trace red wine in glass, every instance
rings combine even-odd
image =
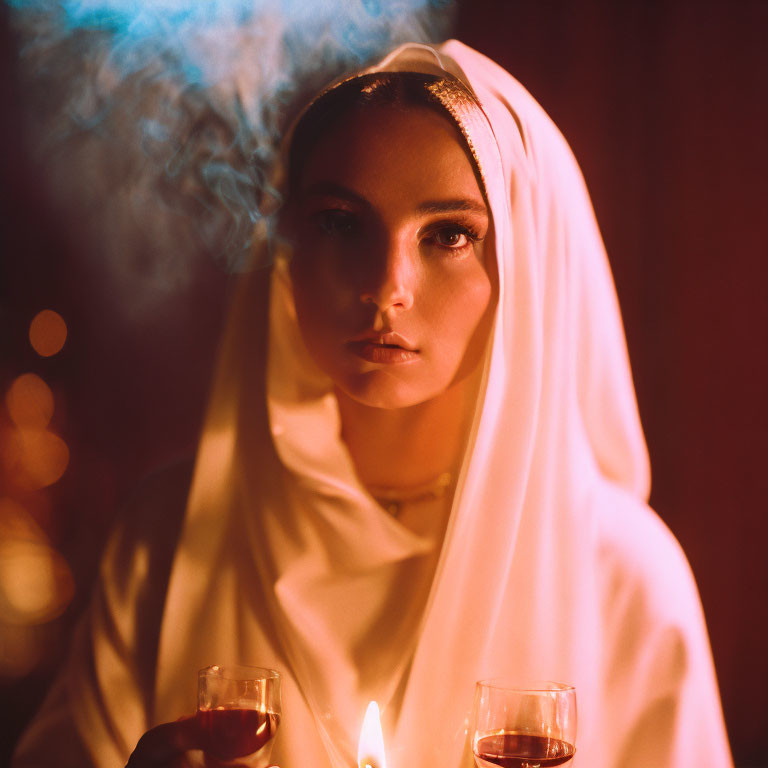
[[[198,677],[198,702],[197,723],[207,768],[217,768],[224,766],[267,766],[270,757],[272,740],[277,731],[281,713],[279,673],[274,670],[240,665],[215,665],[199,671]]]
[[[573,745],[563,740],[542,736],[509,732],[484,737],[477,740],[474,750],[478,768],[494,768],[498,765],[502,768],[544,768],[566,764],[573,758],[575,751]]]
[[[263,748],[275,735],[280,719],[278,714],[251,709],[217,707],[216,709],[198,710],[197,717],[205,752],[209,755],[220,760],[229,760],[253,755]]]
[[[546,768],[564,765],[571,761],[575,753],[576,721],[576,692],[572,685],[550,681],[519,682],[515,680],[498,678],[480,681],[476,684],[472,720],[472,748],[477,768]]]

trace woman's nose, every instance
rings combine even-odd
[[[361,291],[360,298],[363,303],[375,304],[381,312],[392,310],[400,311],[410,309],[414,302],[414,288],[417,267],[414,260],[414,256],[406,244],[394,242],[389,246],[367,276],[365,288]]]

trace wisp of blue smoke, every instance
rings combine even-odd
[[[277,193],[269,184],[285,124],[296,104],[324,83],[406,41],[431,42],[446,36],[452,16],[451,0],[109,0],[9,0],[20,45],[21,68],[38,162],[45,164],[53,192],[67,205],[88,205],[112,225],[121,240],[120,247],[102,244],[108,258],[125,259],[129,241],[152,238],[151,252],[178,260],[180,226],[184,242],[199,241],[208,251],[224,253],[229,267],[238,268],[256,237],[263,237]]]

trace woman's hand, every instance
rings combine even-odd
[[[186,750],[201,749],[202,747],[195,716],[181,718],[175,722],[161,724],[147,731],[140,739],[131,755],[125,768],[185,768],[189,765],[184,756]]]
[[[161,724],[149,730],[143,734],[129,758],[125,768],[189,768],[189,763],[184,756],[186,751],[199,749],[203,747],[195,716],[187,716],[174,722]],[[267,768],[280,768],[273,764]]]

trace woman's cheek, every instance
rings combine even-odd
[[[344,285],[337,272],[321,254],[314,254],[310,257],[304,254],[290,264],[294,291],[294,302],[302,334],[315,359],[326,354],[325,349],[333,347],[339,332],[338,326],[341,320],[342,309],[348,302]]]
[[[490,277],[480,263],[475,263],[472,267],[463,273],[459,279],[453,282],[449,294],[449,299],[443,307],[444,315],[443,351],[450,356],[456,366],[456,374],[461,377],[472,371],[479,363],[486,345],[492,321],[494,300],[494,289]]]
[[[432,276],[428,280],[428,286],[431,282],[434,306],[439,304],[443,312],[449,315],[459,327],[474,326],[478,323],[486,311],[492,299],[493,289],[490,277],[483,266],[473,258],[462,263],[460,269],[447,269],[441,277]],[[433,290],[438,284],[441,288],[438,294]]]

